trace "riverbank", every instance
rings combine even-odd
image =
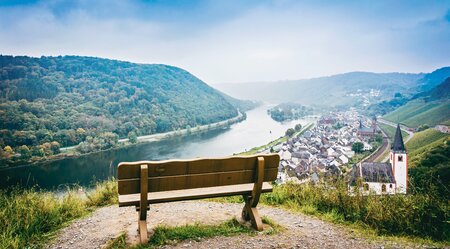
[[[233,118],[218,122],[199,126],[162,133],[141,136],[137,137],[137,141],[135,143],[131,143],[128,138],[119,139],[114,147],[102,150],[98,150],[86,153],[80,153],[77,149],[80,145],[60,148],[61,153],[55,155],[44,157],[33,157],[29,160],[23,161],[10,162],[5,165],[0,165],[0,169],[20,168],[45,162],[52,162],[62,160],[68,158],[77,158],[108,151],[112,151],[130,147],[142,145],[142,144],[160,141],[171,138],[197,134],[213,130],[225,128],[233,124],[238,123],[246,119],[246,114],[244,113],[238,112],[238,116]]]
[[[270,152],[271,148],[272,148],[286,141],[290,137],[286,136],[283,136],[266,144],[261,146],[255,147],[249,150],[250,151],[246,151],[236,154],[239,155],[250,155],[258,153]],[[299,131],[295,132],[292,136],[292,137],[296,137],[302,134],[315,126],[315,123],[309,123]]]

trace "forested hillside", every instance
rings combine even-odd
[[[21,150],[21,154],[33,154],[37,155],[50,154],[57,151],[59,146],[71,146],[86,140],[103,148],[111,146],[119,137],[136,136],[162,132],[211,123],[237,116],[237,110],[217,91],[186,71],[175,67],[164,65],[146,65],[98,58],[73,56],[32,58],[23,56],[0,56],[0,140],[1,152]]]

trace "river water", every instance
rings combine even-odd
[[[52,190],[61,190],[68,186],[76,184],[83,186],[88,186],[95,181],[107,179],[116,175],[117,166],[119,162],[130,161],[176,159],[202,157],[218,157],[232,155],[267,143],[282,136],[288,128],[292,128],[298,123],[304,125],[314,120],[304,119],[281,123],[272,120],[267,113],[268,105],[264,105],[247,112],[247,119],[239,123],[234,124],[227,128],[223,128],[186,136],[172,138],[150,143],[139,144],[135,146],[91,154],[85,156],[35,164],[11,169],[0,170],[0,188],[16,185],[23,187],[29,187],[37,185],[41,188]]]

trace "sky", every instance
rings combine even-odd
[[[117,0],[28,0],[20,1],[0,0],[0,54],[9,55],[47,56],[68,55],[91,56],[142,63],[155,63],[173,65],[187,70],[209,84],[237,82],[272,81],[318,77],[353,71],[390,72],[429,72],[444,66],[450,66],[450,0],[429,1],[399,0],[324,1],[274,0],[248,1],[220,0],[159,1]]]

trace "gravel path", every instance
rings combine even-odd
[[[259,234],[255,236],[243,235],[228,237],[218,237],[196,241],[184,241],[176,245],[166,246],[162,248],[385,248],[398,248],[413,247],[414,245],[401,245],[385,239],[374,241],[359,236],[353,233],[349,229],[307,216],[277,208],[262,206],[258,206],[261,216],[267,216],[287,229],[282,233],[275,235],[265,235]],[[125,208],[114,206],[97,209],[90,217],[76,221],[66,228],[62,229],[56,240],[49,248],[102,248],[111,240],[123,232],[127,232],[127,242],[134,243],[138,242],[137,225],[137,214],[133,207]],[[192,224],[196,222],[206,224],[216,224],[234,217],[239,217],[243,204],[220,203],[199,201],[167,203],[151,205],[151,209],[148,214],[149,232],[155,225],[162,224],[174,225]],[[419,248],[424,246],[415,245]]]

